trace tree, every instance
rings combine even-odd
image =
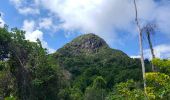
[[[0,12],[0,16],[1,18],[1,14]],[[0,24],[2,23],[1,21]]]
[[[8,31],[8,28],[6,27],[4,28],[0,28],[0,60],[3,60],[9,57],[8,53],[9,55],[9,45],[11,41],[11,35]]]
[[[144,62],[143,49],[143,45],[142,40],[143,42],[142,37],[142,32],[138,19],[138,12],[137,7],[136,0],[134,0],[135,11],[136,15],[135,21],[138,29],[139,35],[139,44],[140,50],[140,54],[141,58],[140,56],[142,68],[143,78],[144,90],[146,88],[146,84],[145,73],[145,66]],[[146,91],[145,90],[145,92],[146,92]]]
[[[156,26],[157,25],[148,23],[147,25],[142,28],[142,33],[146,33],[145,34],[147,38],[150,49],[152,57],[153,60],[155,57],[154,51],[151,39],[151,35],[155,33],[155,28]],[[155,68],[153,64],[152,65],[152,71],[155,71]]]
[[[59,98],[59,100],[84,100],[83,97],[83,93],[78,89],[80,88],[75,88],[74,86],[73,88],[69,88],[61,89],[59,93],[58,92]]]
[[[170,77],[167,75],[163,73],[157,72],[149,72],[151,73],[146,73],[147,86],[146,89],[148,98],[152,99],[161,100],[169,100],[170,98]]]
[[[85,95],[84,99],[87,100],[105,100],[106,93],[105,89],[106,85],[106,81],[102,78],[104,77],[98,76],[93,82],[93,83],[91,87],[87,87],[86,92],[85,90]]]
[[[8,65],[7,61],[0,61],[0,97],[4,97],[2,98],[10,96],[15,95],[14,82],[14,78],[11,74],[9,69],[9,65]]]
[[[163,60],[156,58],[152,60],[152,62],[156,67],[157,65],[157,67],[159,70],[159,72],[164,73],[168,75],[170,75],[170,60]]]
[[[16,28],[14,28],[11,33],[9,32],[11,35],[11,42],[10,42],[8,47],[9,49],[9,53],[10,55],[8,59],[9,59],[9,62],[10,70],[12,74],[15,78],[16,80],[15,79],[17,93],[17,97],[20,99],[24,100],[28,100],[31,92],[30,90],[31,88],[31,75],[28,64],[29,56],[31,53],[32,49],[31,49],[33,45],[32,44],[32,43],[26,40],[25,39],[25,35],[24,37],[25,32]]]
[[[13,31],[12,32],[8,32],[8,30],[4,28],[0,30],[0,54],[1,62],[5,62],[8,64],[9,68],[5,71],[0,71],[0,94],[2,91],[4,98],[12,95],[12,92],[8,91],[8,87],[11,87],[11,80],[14,85],[13,90],[14,88],[16,92],[14,95],[17,99],[22,100],[56,100],[59,88],[58,85],[58,75],[60,72],[56,63],[52,63],[55,61],[49,61],[48,56],[46,49],[42,48],[41,42],[38,39],[37,42],[31,42],[25,39],[25,35],[24,37],[25,32],[16,28],[11,30]],[[0,63],[0,67],[4,68],[3,64]],[[8,77],[9,75],[13,76],[12,78]],[[9,85],[7,84],[3,84],[5,83],[9,83]],[[14,80],[11,79],[13,78]]]
[[[127,82],[122,82],[116,85],[113,92],[110,92],[108,96],[107,95],[106,100],[147,100],[147,99],[144,92],[139,88],[137,83],[132,80],[128,80]]]
[[[93,88],[95,88],[98,89],[96,88],[103,89],[106,87],[106,82],[103,78],[102,76],[98,76],[94,81],[93,84]]]

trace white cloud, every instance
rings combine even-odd
[[[159,22],[159,27],[162,32],[168,34],[166,35],[170,37],[169,33],[170,35],[170,19],[169,21],[170,15],[170,11],[169,13],[170,9],[170,4],[169,2],[169,6],[164,6],[157,10],[157,15],[156,13],[157,19],[158,24]]]
[[[129,35],[134,35],[134,32],[137,33],[134,29],[134,16],[135,14],[134,9],[133,0],[36,0],[34,5],[37,5],[45,9],[49,10],[49,12],[54,14],[58,17],[56,18],[62,21],[61,25],[60,23],[61,28],[72,33],[77,30],[82,32],[83,33],[95,33],[100,36],[104,38],[108,43],[117,43],[117,41],[121,41],[122,37],[122,36]],[[139,10],[139,14],[141,23],[144,23],[150,21],[156,21],[160,27],[161,31],[168,34],[170,30],[170,23],[169,18],[170,14],[169,10],[170,8],[170,4],[166,2],[162,1],[158,1],[162,3],[158,3],[154,0],[139,0],[137,3]],[[118,30],[125,31],[124,34],[118,32],[120,31]],[[46,25],[41,25],[44,26]]]
[[[38,9],[34,9],[29,7],[21,7],[23,8],[18,8],[19,13],[24,15],[33,14],[39,14],[40,13]]]
[[[4,13],[0,12],[1,16],[0,17],[0,28],[3,28],[5,24],[5,21],[3,19],[3,14]]]
[[[49,53],[54,53],[56,50],[48,46],[47,42],[43,40],[41,40],[42,45],[45,49],[46,47]]]
[[[32,2],[37,4],[32,4],[31,1],[28,2],[28,1],[24,1],[24,0],[10,0],[10,1],[15,7],[18,10],[19,13],[24,15],[28,15],[28,14],[39,14],[40,13],[40,11],[39,12],[38,5],[35,5],[38,4],[36,3],[37,2],[37,0],[34,0],[34,2]]]
[[[49,54],[50,53],[54,53],[56,51],[54,49],[50,48],[45,40],[44,41],[43,34],[45,34],[41,31],[37,29],[36,29],[35,25],[36,26],[34,21],[24,20],[23,25],[23,30],[27,32],[26,33],[25,36],[27,40],[34,42],[36,42],[36,41],[38,38],[41,42],[43,47],[48,49]]]
[[[20,0],[10,0],[10,2],[11,2],[17,7],[19,7],[22,3],[24,1]]]
[[[169,59],[170,59],[170,44],[161,44],[154,47],[154,53],[156,57],[156,58]],[[152,59],[152,57],[150,49],[145,49],[144,52],[144,58],[151,59]],[[140,55],[136,55],[138,56],[129,56],[132,58],[140,58]]]
[[[5,23],[3,19],[0,17],[0,28],[3,28]]]
[[[50,29],[53,25],[52,18],[42,18],[41,20],[40,18],[39,27],[41,30],[42,28],[45,29]]]
[[[51,17],[53,20],[60,21],[56,26],[60,26],[58,27],[65,30],[65,31],[73,34],[78,32],[73,32],[75,31],[79,31],[83,33],[95,33],[105,39],[109,44],[114,46],[115,45],[119,44],[123,41],[128,41],[128,35],[131,38],[137,34],[135,27],[134,18],[135,14],[134,9],[133,0],[33,0],[32,3],[24,1],[25,0],[11,0],[16,7],[17,8],[28,7],[34,9],[38,9],[39,12],[43,9],[44,9],[56,16],[56,18]],[[162,34],[166,34],[170,37],[169,33],[170,31],[170,19],[169,21],[170,15],[170,11],[169,13],[170,6],[170,2],[165,2],[164,0],[160,1],[152,0],[138,0],[137,4],[139,9],[138,14],[139,12],[140,22],[143,24],[147,22],[156,22]],[[48,20],[40,22],[40,27],[48,29],[51,23],[51,22]],[[54,22],[53,25],[55,25]]]
[[[166,58],[164,59],[170,58],[170,45],[166,44],[160,44],[162,45],[158,45],[154,47],[154,52],[156,57],[161,58]],[[150,49],[146,49],[145,51],[144,49],[145,58],[147,58],[151,59],[152,57],[151,56]]]
[[[140,56],[138,55],[136,56],[130,56],[130,58],[140,58]]]
[[[44,7],[53,13],[55,13],[63,22],[61,26],[62,26],[62,28],[68,31],[80,30],[83,33],[95,33],[100,36],[104,38],[108,42],[114,42],[118,40],[118,36],[116,34],[116,29],[124,29],[128,30],[129,27],[131,27],[131,22],[133,19],[133,14],[129,14],[130,11],[131,13],[132,7],[130,4],[131,4],[129,0],[124,1],[120,0],[106,0],[108,1],[100,0],[74,0],[74,2],[71,0],[62,0],[64,1],[56,0],[46,0],[42,0],[41,2]]]
[[[26,39],[32,41],[32,42],[36,42],[37,39],[41,39],[39,40],[43,41],[43,32],[40,31],[40,30],[36,30],[32,32],[26,32],[25,37],[26,35]]]
[[[25,20],[24,19],[23,25],[23,29],[28,32],[32,32],[34,30],[35,26],[35,22],[32,20],[33,21]]]

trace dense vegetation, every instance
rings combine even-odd
[[[151,72],[151,63],[147,60],[145,60],[146,68],[147,74],[146,72],[147,87],[143,90],[141,66],[139,59],[133,59],[129,57],[121,51],[110,48],[103,39],[93,34],[89,34],[83,35],[79,37],[67,44],[62,48],[58,50],[53,54],[48,54],[46,49],[42,47],[40,40],[37,40],[37,42],[31,42],[25,39],[25,32],[14,28],[10,32],[7,27],[4,28],[0,28],[0,97],[6,100],[146,100],[168,100],[170,97],[170,61],[166,60],[154,59],[152,63],[157,67],[157,72]]]
[[[141,72],[140,61],[139,59],[133,59],[129,58],[126,54],[121,51],[113,49],[110,48],[103,39],[93,34],[87,34],[77,38],[71,42],[67,44],[62,48],[57,51],[53,56],[57,59],[59,65],[70,72],[71,78],[71,86],[74,87],[78,88],[84,93],[87,87],[91,86],[93,82],[98,76],[102,76],[102,78],[106,81],[106,85],[105,90],[110,91],[116,83],[128,81],[126,80],[131,79],[138,81],[141,81],[142,76]],[[148,65],[148,69],[149,71],[149,67]]]

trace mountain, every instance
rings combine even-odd
[[[65,54],[69,55],[67,54],[72,55],[86,54],[88,54],[86,55],[91,54],[97,53],[100,49],[104,48],[108,48],[108,46],[105,41],[101,38],[94,34],[87,34],[80,36],[75,39],[69,43],[67,44],[62,48],[57,51],[63,54],[67,53]]]
[[[123,52],[122,51],[110,48],[107,43],[103,39],[98,36],[94,34],[86,34],[78,37],[73,40],[69,43],[68,43],[53,54],[53,56],[59,64],[63,69],[70,73],[69,75],[71,79],[72,80],[70,84],[75,87],[78,87],[83,93],[87,87],[91,85],[93,81],[97,76],[101,76],[106,80],[107,84],[107,88],[110,89],[117,83],[125,81],[129,79],[133,79],[136,81],[140,81],[142,78],[141,68],[140,61],[139,59],[133,59]]]
[[[127,56],[126,54],[121,51],[113,49],[111,49],[105,41],[105,40],[94,34],[91,33],[89,34],[82,35],[76,38],[69,43],[68,43],[63,47],[56,52],[58,52],[63,55],[69,56],[68,55],[74,56],[83,55],[92,55],[101,53],[103,51],[107,51],[111,52],[110,51],[114,53],[114,52],[117,53],[122,53],[122,55],[126,55]]]

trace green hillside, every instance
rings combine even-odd
[[[98,36],[93,34],[86,34],[78,37],[73,40],[52,54],[48,54],[46,50],[42,46],[40,40],[37,40],[37,42],[31,42],[25,39],[25,32],[17,29],[13,29],[10,33],[7,28],[0,28],[0,93],[0,97],[6,100],[146,100],[149,98],[155,100],[168,100],[170,91],[169,86],[170,81],[169,72],[169,68],[170,62],[167,60],[154,59],[152,63],[157,66],[157,72],[151,72],[151,64],[149,60],[145,60],[146,75],[146,79],[147,87],[145,88],[148,93],[144,92],[143,87],[143,80],[142,76],[140,60],[138,59],[133,59],[123,52],[122,51],[110,48],[104,40]]]
[[[102,76],[106,81],[107,90],[111,90],[115,84],[116,84],[120,82],[124,82],[128,80],[128,79],[132,79],[136,81],[140,81],[142,79],[142,75],[141,71],[140,62],[138,59],[133,59],[129,57],[123,52],[122,51],[110,48],[103,39],[98,36],[94,34],[86,34],[81,36],[80,36],[68,43],[63,47],[56,51],[57,52],[53,54],[53,56],[59,64],[59,66],[64,68],[64,69],[69,71],[71,75],[70,77],[71,81],[71,86],[79,88],[83,93],[85,92],[86,88],[92,85],[93,80],[99,76]]]

